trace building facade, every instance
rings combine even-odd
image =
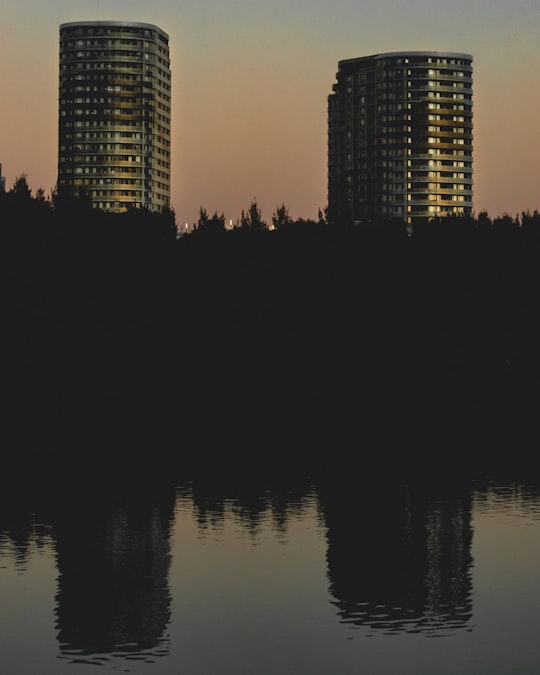
[[[171,79],[168,35],[155,25],[142,23],[97,21],[64,23],[60,28],[59,124],[58,189],[67,188],[90,198],[94,206],[109,212],[121,212],[134,207],[145,207],[156,212],[170,205],[170,167]]]
[[[438,52],[395,52],[339,61],[336,82],[328,99],[328,217],[331,222],[340,223],[363,222],[379,219],[397,218],[410,223],[451,214],[470,214],[472,210],[473,159],[472,154],[472,56],[467,54]]]

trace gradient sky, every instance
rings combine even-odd
[[[195,222],[201,204],[210,212],[218,211],[234,222],[255,198],[268,222],[275,208],[284,202],[293,217],[315,218],[319,207],[326,207],[327,103],[339,60],[390,51],[415,50],[457,51],[473,54],[474,158],[474,210],[496,215],[540,208],[540,4],[535,0],[291,0],[0,0],[0,87],[3,95],[0,131],[0,161],[9,188],[21,173],[26,173],[32,190],[42,187],[48,194],[57,182],[58,32],[59,23],[81,20],[125,20],[155,23],[170,35],[173,98],[172,105],[172,202],[179,224]]]

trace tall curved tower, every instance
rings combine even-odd
[[[94,206],[109,212],[121,212],[133,207],[143,207],[157,211],[170,206],[170,157],[171,79],[168,35],[155,25],[120,21],[67,22],[60,26],[59,123],[58,188],[66,187],[89,197]]]
[[[328,100],[328,216],[334,222],[346,223],[385,218],[398,218],[410,223],[450,214],[471,214],[472,207],[472,55],[458,53],[413,51],[388,53],[339,61],[337,81]]]

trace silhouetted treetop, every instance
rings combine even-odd
[[[266,229],[266,224],[262,217],[262,213],[255,199],[253,199],[246,213],[243,209],[241,213],[240,224],[241,228],[255,230],[253,231],[258,231]]]
[[[289,225],[292,221],[287,208],[282,202],[281,206],[278,206],[272,216],[272,223],[274,228],[277,229]]]

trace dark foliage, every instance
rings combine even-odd
[[[405,456],[405,447],[417,446],[423,462],[440,462],[442,451],[513,443],[518,435],[525,450],[537,439],[540,312],[537,299],[540,288],[540,214],[523,213],[520,218],[447,218],[416,226],[411,235],[401,222],[384,222],[341,228],[328,226],[322,212],[318,221],[292,221],[283,205],[275,211],[275,231],[267,230],[255,201],[237,229],[226,231],[223,216],[209,216],[202,207],[197,230],[177,239],[173,212],[159,214],[136,210],[113,216],[91,209],[87,201],[56,193],[50,202],[41,193],[33,198],[23,176],[11,191],[0,195],[0,309],[5,423],[1,430],[7,439],[53,439],[52,446],[64,450],[107,437],[127,448],[126,437],[155,439],[176,430],[201,457],[210,443],[227,441],[239,454],[265,442],[276,456],[290,452],[283,438],[305,449],[315,442],[384,460],[390,447],[394,456]]]

